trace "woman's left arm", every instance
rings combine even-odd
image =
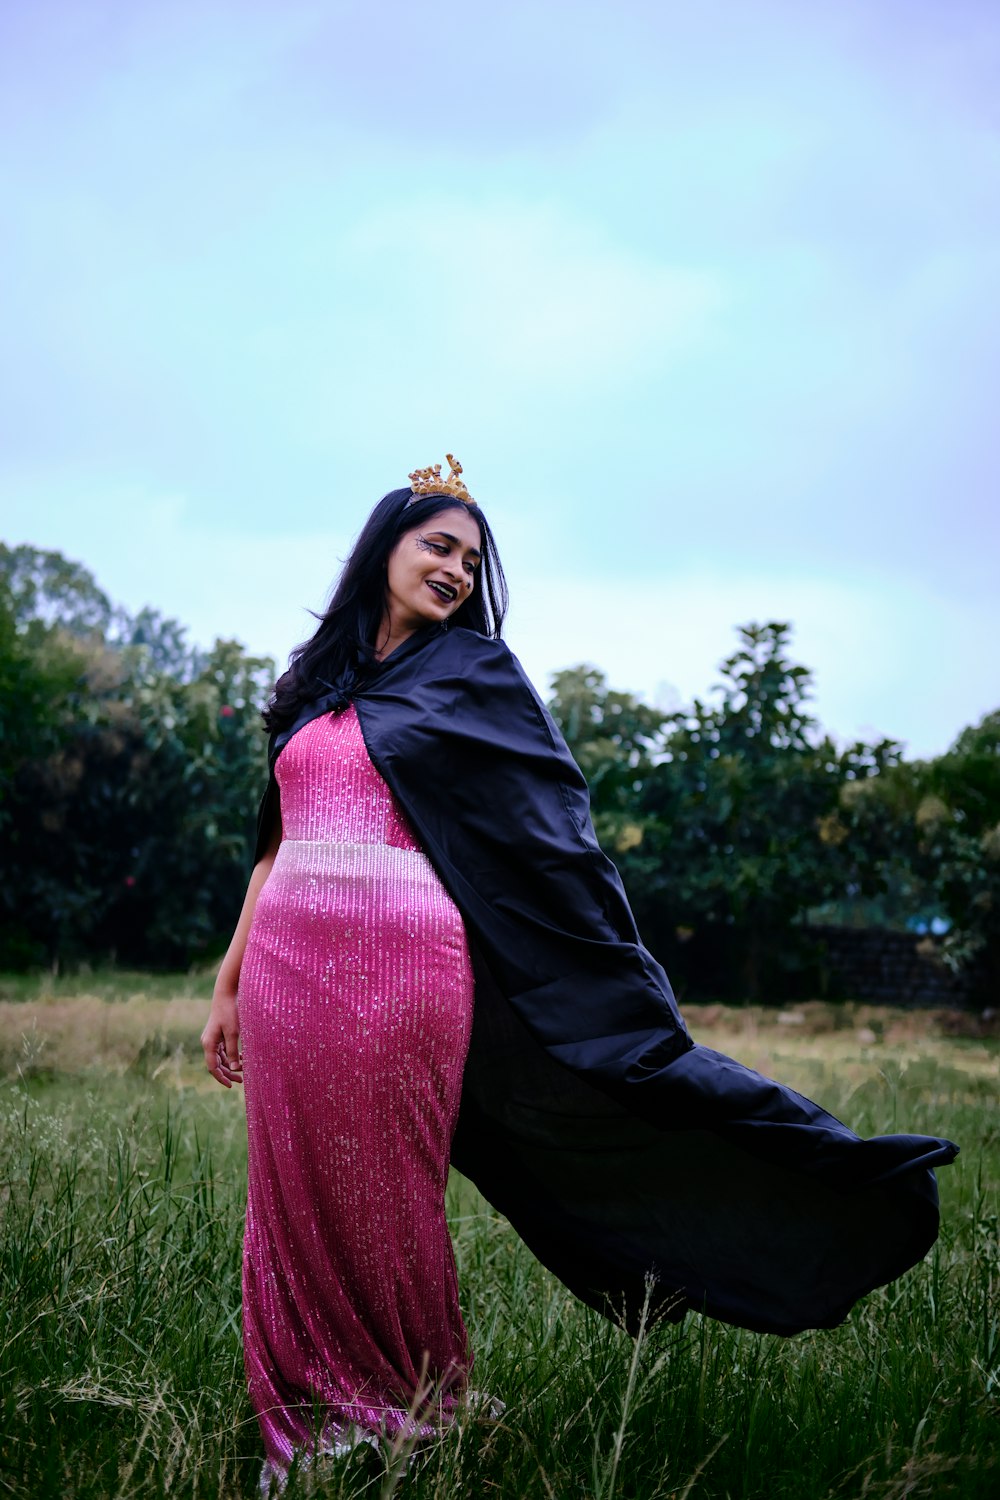
[[[234,1083],[241,1083],[243,1076],[239,1040],[239,1021],[237,996],[240,973],[258,896],[272,869],[282,835],[280,818],[271,834],[268,846],[254,867],[236,928],[216,979],[210,1013],[201,1037],[201,1041],[207,1069],[219,1083],[228,1088]]]

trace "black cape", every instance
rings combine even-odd
[[[552,719],[507,646],[466,630],[433,626],[410,638],[383,663],[334,682],[270,743],[270,780],[260,806],[257,858],[265,848],[280,807],[273,763],[293,734],[311,719],[354,702],[369,755],[402,807],[466,925],[476,973],[475,1016],[451,1161],[511,1223],[534,1253],[581,1299],[634,1329],[646,1296],[653,1312],[677,1319],[690,1307],[746,1328],[783,1334],[840,1323],[858,1297],[900,1275],[924,1256],[938,1233],[935,1167],[953,1161],[959,1148],[946,1140],[905,1134],[863,1140],[812,1101],[690,1039],[662,968],[642,945],[618,874],[593,835],[587,786]]]

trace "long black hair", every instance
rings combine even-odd
[[[375,662],[376,633],[384,617],[386,581],[385,569],[390,553],[401,536],[424,525],[430,517],[454,508],[474,517],[481,532],[481,562],[476,571],[475,587],[447,622],[499,639],[508,604],[507,587],[492,531],[480,508],[448,495],[414,495],[411,489],[396,489],[383,496],[362,528],[335,584],[329,602],[312,637],[292,650],[287,671],[278,679],[273,695],[263,712],[265,727],[270,733],[291,726],[304,705],[318,697],[326,686],[335,683],[348,668],[363,671]]]

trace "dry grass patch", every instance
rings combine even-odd
[[[107,1071],[120,1075],[133,1072],[186,1086],[210,1083],[204,1071],[198,1039],[208,1011],[213,977],[210,972],[171,976],[113,973],[81,976],[0,977],[0,1077],[51,1078]],[[903,1011],[848,1002],[809,1001],[782,1009],[718,1004],[683,1007],[694,1038],[794,1087],[822,1092],[836,1079],[837,1093],[888,1073],[905,1073],[930,1059],[977,1082],[1000,1076],[1000,1020],[986,1013],[927,1010]]]

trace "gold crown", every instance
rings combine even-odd
[[[448,479],[441,480],[441,463],[422,469],[417,469],[408,475],[415,497],[429,495],[448,495],[459,499],[471,507],[476,507],[476,502],[459,476],[464,471],[452,454],[447,454],[446,458],[450,468]]]

